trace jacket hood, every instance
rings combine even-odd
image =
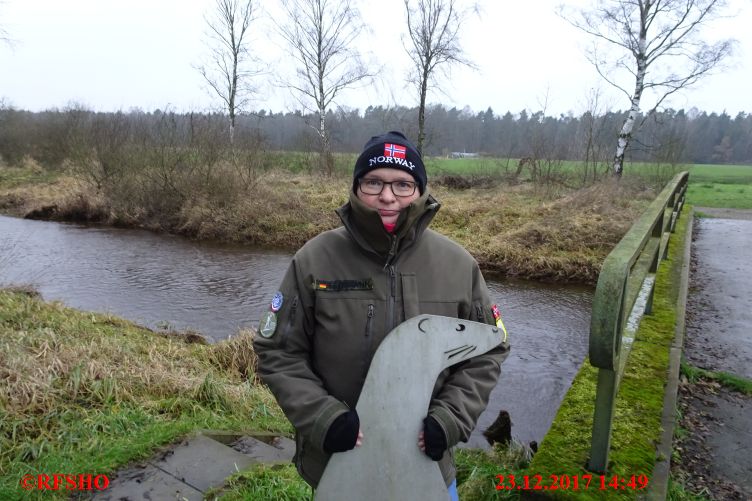
[[[430,223],[440,207],[440,203],[426,190],[421,196],[400,212],[394,234],[387,232],[376,209],[371,208],[358,198],[356,194],[351,192],[349,201],[336,211],[350,235],[364,250],[375,253],[389,261],[394,256],[417,240]]]

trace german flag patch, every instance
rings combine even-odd
[[[497,305],[495,303],[491,308],[492,314],[495,321],[496,326],[501,329],[504,333],[504,337],[503,341],[506,342],[508,336],[507,331],[504,325],[500,311]]]
[[[341,280],[330,280],[316,279],[313,284],[314,291],[328,291],[332,292],[349,291],[368,291],[373,290],[374,283],[372,278],[367,278],[365,279]]]

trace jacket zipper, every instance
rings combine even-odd
[[[366,337],[369,338],[371,337],[372,329],[372,321],[374,314],[374,305],[369,303],[368,308],[367,318],[366,331]]]
[[[482,306],[479,304],[475,304],[477,319],[476,321],[480,322],[484,322],[486,321],[485,316],[483,313]]]
[[[365,338],[364,351],[365,349],[363,360],[366,365],[373,345],[372,325],[374,314],[374,304],[369,304],[368,307],[367,318],[365,330]],[[366,370],[364,373],[368,371],[366,366]]]
[[[386,332],[389,332],[396,327],[396,306],[396,272],[393,264],[388,266],[389,273],[388,280],[389,282],[390,294],[387,305],[387,327]]]

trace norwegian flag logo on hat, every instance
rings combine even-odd
[[[355,164],[353,171],[353,193],[358,193],[359,185],[359,179],[372,170],[382,168],[398,169],[409,173],[415,180],[422,196],[425,190],[427,179],[425,167],[420,153],[404,134],[398,131],[390,131],[386,133],[372,137],[365,145]]]
[[[406,158],[406,147],[396,144],[389,143],[385,143],[384,148],[384,156],[397,158],[404,159]]]

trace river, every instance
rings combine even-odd
[[[291,253],[250,248],[246,246],[192,241],[179,237],[143,231],[26,220],[0,216],[0,285],[31,284],[48,300],[59,300],[77,309],[111,313],[154,329],[195,330],[215,341],[223,339],[244,327],[255,327],[275,291],[291,258]],[[467,445],[481,447],[487,446],[480,432],[489,426],[501,409],[509,411],[513,424],[513,436],[524,443],[541,440],[547,431],[561,401],[586,354],[590,312],[593,290],[587,287],[563,286],[520,281],[487,281],[492,298],[500,306],[510,337],[512,352],[502,368],[502,375],[487,407]]]

